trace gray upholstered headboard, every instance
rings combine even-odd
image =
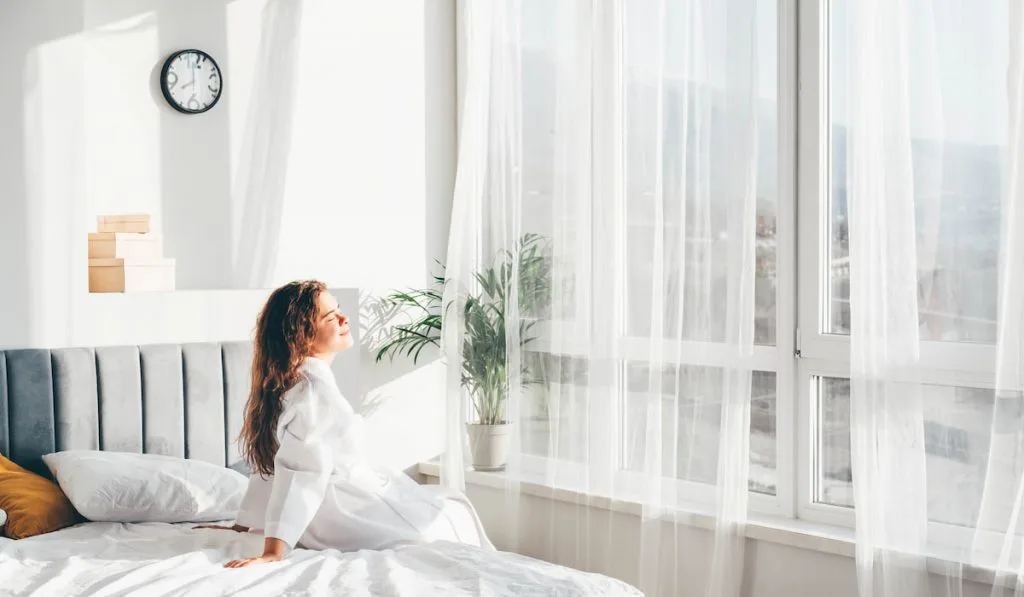
[[[251,342],[81,348],[0,350],[0,452],[30,470],[50,476],[40,457],[49,452],[70,449],[95,449],[165,454],[202,460],[244,470],[234,441],[239,431],[250,380]]]

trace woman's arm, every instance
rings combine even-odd
[[[321,396],[307,379],[288,392],[286,412],[282,413],[279,424],[282,428],[280,444],[275,457],[272,487],[266,509],[264,530],[265,542],[263,556],[233,562],[235,567],[281,559],[285,551],[297,543],[323,502],[333,465],[333,455],[325,435],[330,429],[335,415],[327,396]]]
[[[249,478],[246,492],[240,504],[235,519],[235,526],[241,526],[247,529],[260,528],[265,517],[265,510],[271,493],[273,477],[269,475],[265,477],[258,473],[252,473]]]
[[[264,477],[257,473],[250,475],[247,487],[232,526],[227,526],[212,524],[205,524],[194,527],[196,529],[207,529],[230,530],[238,532],[248,532],[250,528],[258,527],[264,516],[264,511],[271,489],[271,478]]]

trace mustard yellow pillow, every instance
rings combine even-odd
[[[80,522],[81,518],[58,485],[51,481],[27,470],[0,455],[0,509],[7,513],[7,521],[2,530],[5,536],[15,540],[58,530]]]

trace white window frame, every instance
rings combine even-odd
[[[822,333],[820,329],[825,316],[828,282],[825,276],[828,244],[830,240],[826,235],[828,213],[826,203],[830,177],[828,122],[828,0],[812,0],[801,4],[799,18],[799,65],[798,129],[799,141],[798,170],[799,256],[798,337],[799,353],[802,357],[836,363],[849,364],[849,336]],[[963,380],[975,380],[994,375],[995,345],[989,344],[923,341],[921,345],[922,372],[933,373],[954,371],[964,375]]]
[[[815,498],[818,411],[817,398],[812,389],[816,377],[849,377],[850,342],[848,336],[822,333],[827,313],[827,294],[830,288],[827,265],[829,243],[827,202],[830,185],[829,93],[828,0],[811,0],[800,4],[798,34],[799,89],[797,134],[799,139],[798,172],[798,301],[796,381],[797,414],[797,494],[796,517],[813,522],[854,527],[854,508],[817,503]],[[991,388],[994,380],[995,345],[989,344],[922,341],[920,355],[920,365],[906,372],[908,381],[926,380],[931,385]],[[970,538],[971,529],[948,524],[930,523],[930,533],[935,537],[953,538],[957,541]]]

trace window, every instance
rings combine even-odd
[[[590,441],[587,422],[590,391],[589,378],[589,364],[587,360],[549,353],[531,352],[526,357],[532,360],[536,375],[547,382],[528,387],[529,399],[524,401],[525,411],[520,415],[523,431],[523,452],[529,455],[578,463],[585,462]]]
[[[911,29],[911,44],[923,49],[910,53],[911,87],[909,91],[917,234],[920,332],[922,340],[993,343],[995,339],[1001,188],[1008,113],[1004,79],[1010,56],[1006,39],[979,39],[979,33],[1000,30],[985,25],[992,20],[1007,22],[1009,9],[1006,0],[958,6],[953,3],[909,2],[910,18],[927,24]],[[827,193],[827,308],[824,333],[848,335],[850,322],[849,251],[846,169],[848,108],[845,99],[851,95],[846,34],[847,5],[857,0],[830,0],[828,17],[827,116],[824,129],[829,155]]]
[[[652,198],[656,194],[655,159],[656,138],[661,135],[664,163],[687,161],[680,180],[667,178],[663,181],[665,197],[695,197],[694,180],[700,180],[703,169],[710,170],[708,194],[720,195],[730,180],[731,157],[715,144],[725,127],[727,108],[721,90],[708,89],[708,100],[694,100],[694,81],[667,75],[659,87],[648,65],[627,65],[629,125],[626,132],[627,206],[625,237],[627,336],[646,337],[652,334],[648,297],[644,296],[654,277],[650,255],[650,242],[656,217]],[[780,192],[779,125],[778,0],[757,0],[758,83],[756,113],[758,134],[756,187],[755,264],[755,344],[775,347],[777,331],[778,254],[777,237]],[[723,342],[726,303],[729,215],[723,205],[713,205],[711,213],[700,213],[701,202],[691,201],[684,205],[668,202],[661,206],[665,242],[681,237],[688,244],[685,263],[676,263],[667,255],[663,275],[667,288],[701,302],[687,301],[694,309],[711,310],[711,329],[690,329],[670,312],[663,319],[663,328],[652,333],[682,340],[709,342]],[[713,114],[705,126],[713,132],[703,148],[696,140],[701,109]],[[655,6],[635,3],[626,5],[639,18]],[[662,131],[653,130],[660,124],[653,116],[657,110],[658,91],[661,95]],[[706,164],[695,156],[701,154],[700,147],[710,156]],[[704,270],[724,272],[716,278],[705,275]],[[678,221],[686,221],[686,230],[678,230]],[[707,282],[712,288],[708,294],[700,286]],[[687,49],[680,44],[677,51],[683,55]]]
[[[737,244],[730,239],[729,208],[722,202],[704,203],[701,192],[718,198],[728,189],[733,160],[719,139],[725,136],[728,95],[714,84],[672,75],[671,59],[662,67],[668,75],[660,80],[651,65],[631,61],[630,51],[644,35],[626,35],[627,122],[625,149],[627,206],[620,232],[625,267],[622,381],[622,463],[626,471],[642,471],[651,461],[649,420],[661,420],[660,461],[664,477],[697,484],[716,484],[719,459],[719,432],[725,367],[737,365],[730,351],[721,349],[726,340],[730,250]],[[790,467],[780,467],[779,410],[791,408],[792,326],[788,312],[778,306],[792,300],[786,288],[793,276],[791,245],[780,246],[779,237],[794,232],[790,223],[779,223],[791,210],[790,135],[780,137],[781,107],[795,91],[788,83],[780,84],[780,64],[793,57],[780,58],[778,0],[757,0],[755,21],[758,57],[755,115],[758,135],[756,179],[756,222],[751,231],[754,250],[754,353],[751,359],[750,491],[758,496],[755,502],[777,512],[789,492],[779,486]],[[663,281],[665,295],[685,305],[685,311],[669,301],[664,312],[652,313],[650,292],[656,278]],[[664,342],[663,353],[670,361],[651,371],[649,340]],[[657,4],[629,3],[626,16],[656,22],[649,13]],[[664,258],[652,261],[650,239],[659,232],[665,240]],[[667,166],[658,180],[658,158],[666,164],[683,164],[679,172]],[[671,41],[683,56],[687,50],[679,39]],[[659,183],[667,200],[656,206]],[[703,129],[709,138],[701,143],[695,138]],[[695,189],[696,181],[706,181],[708,189]],[[707,84],[702,96],[693,90]],[[694,319],[686,314],[707,313]]]
[[[626,470],[643,471],[644,459],[648,438],[646,425],[647,409],[652,407],[648,396],[653,391],[652,380],[661,387],[656,389],[662,396],[660,421],[663,426],[678,429],[681,433],[672,433],[667,428],[661,435],[674,441],[662,443],[663,477],[700,483],[715,483],[717,477],[723,370],[718,368],[668,365],[662,368],[657,379],[652,377],[650,368],[646,362],[625,363],[627,386],[625,422],[625,449],[624,458]],[[776,375],[772,372],[755,371],[752,375],[750,438],[750,469],[748,485],[750,491],[775,496],[777,483],[776,422]]]
[[[852,525],[854,501],[850,440],[850,229],[847,184],[848,69],[847,10],[856,0],[758,0],[759,79],[757,121],[760,132],[755,237],[755,348],[746,365],[751,370],[750,479],[751,509],[828,523]],[[721,387],[722,373],[734,356],[720,349],[721,327],[687,328],[676,316],[651,317],[648,293],[655,279],[685,297],[694,278],[706,283],[713,298],[727,293],[726,282],[692,272],[714,272],[724,257],[721,239],[728,229],[725,213],[701,213],[706,230],[700,235],[668,227],[658,232],[694,245],[682,264],[665,258],[663,271],[656,271],[649,251],[658,209],[666,222],[693,222],[693,205],[653,204],[656,184],[685,185],[683,180],[655,181],[651,138],[663,134],[664,160],[680,159],[685,134],[672,124],[690,116],[678,98],[690,82],[668,78],[662,87],[645,84],[643,69],[626,69],[628,102],[637,113],[663,105],[665,131],[645,126],[657,120],[638,117],[624,138],[628,199],[613,241],[571,235],[575,223],[595,217],[585,202],[553,202],[569,181],[559,179],[558,165],[582,155],[574,132],[557,130],[567,103],[557,82],[572,74],[552,58],[562,52],[554,27],[526,25],[552,22],[548,4],[535,0],[524,4],[525,51],[522,57],[524,228],[531,213],[546,213],[537,226],[559,227],[559,236],[577,242],[555,269],[584,276],[555,277],[564,296],[580,297],[549,317],[552,325],[571,326],[595,312],[610,312],[584,284],[594,284],[607,263],[625,264],[608,303],[622,306],[615,345],[605,354],[576,358],[570,345],[532,355],[544,361],[544,376],[558,382],[532,390],[523,447],[529,455],[581,464],[605,437],[588,436],[589,390],[616,396],[615,427],[601,430],[616,439],[622,471],[642,471],[650,443],[647,412],[657,407],[661,423],[688,433],[663,432],[660,443],[663,478],[704,485],[715,481],[720,403],[709,389]],[[1008,36],[980,33],[1005,30],[1010,0],[979,3],[910,1],[908,11],[927,11],[935,30],[915,29],[920,42],[911,53],[912,138],[921,362],[914,376],[929,383],[920,388],[928,409],[922,425],[927,453],[930,521],[949,525],[974,524],[991,436],[987,425],[995,400],[992,392],[1000,230],[1000,201],[1006,166]],[[680,365],[650,364],[651,338],[671,345]],[[722,303],[709,299],[687,308],[722,311]],[[728,177],[728,160],[708,165],[719,177]],[[571,189],[585,199],[589,189]],[[649,10],[640,2],[627,10]]]
[[[569,36],[561,40],[553,23],[567,24],[566,14],[589,19],[585,4],[569,4],[554,12],[546,0],[528,0],[522,4],[522,49],[518,70],[522,90],[522,229],[559,238],[552,281],[558,288],[560,309],[546,318],[546,339],[558,338],[560,344],[530,355],[540,361],[536,371],[547,383],[533,385],[520,413],[523,452],[530,457],[562,461],[571,466],[551,467],[566,472],[589,459],[609,435],[618,438],[616,459],[624,472],[642,470],[649,431],[646,417],[653,393],[660,396],[664,477],[697,485],[716,481],[720,396],[724,367],[736,364],[732,351],[720,349],[725,340],[727,276],[718,274],[729,257],[728,222],[725,209],[668,202],[656,207],[655,158],[684,163],[682,175],[663,181],[666,197],[679,197],[680,185],[693,184],[698,169],[711,168],[709,195],[716,196],[725,185],[731,157],[707,131],[711,165],[694,159],[694,130],[681,125],[684,120],[695,121],[694,81],[681,74],[652,78],[647,31],[658,22],[657,4],[627,3],[626,67],[625,199],[614,240],[585,236],[597,214],[586,200],[592,182],[578,175],[590,167],[590,121],[565,117],[565,109],[595,109],[575,95],[589,92],[574,85],[572,70],[580,59],[574,52],[587,45]],[[780,246],[779,236],[795,232],[779,220],[792,211],[791,155],[783,158],[780,144],[792,144],[792,134],[780,139],[780,98],[792,98],[795,88],[779,82],[778,0],[757,0],[756,19],[759,61],[756,112],[759,140],[756,179],[756,223],[751,232],[754,248],[755,353],[747,365],[753,372],[751,386],[750,492],[777,505],[786,497],[779,475],[788,475],[789,464],[780,465],[778,410],[791,408],[792,329],[790,292],[794,271],[792,245]],[[656,273],[664,281],[665,293],[697,299],[712,315],[699,322],[682,321],[678,311],[657,319],[650,316]],[[582,338],[584,357],[578,358],[573,339],[589,330],[596,313],[607,313],[616,335],[606,355]],[[686,251],[673,251],[661,272],[654,272],[650,250],[656,222],[664,222],[664,238],[686,244]],[[722,91],[709,84],[701,100],[711,117],[702,122],[716,133],[724,129]],[[595,433],[596,404],[607,392],[620,400],[610,428]],[[652,338],[663,344],[655,348],[675,364],[651,372]],[[683,50],[682,40],[668,37],[668,44]],[[659,99],[665,114],[652,118]],[[611,263],[624,264],[622,271],[608,272]],[[618,289],[602,279],[615,277]],[[656,378],[661,390],[649,387]]]
[[[923,424],[926,459],[925,464],[928,483],[928,520],[954,525],[969,526],[975,525],[980,506],[991,436],[991,423],[994,405],[993,390],[956,386],[925,385],[907,387],[907,392],[920,391],[928,407]],[[850,383],[847,378],[815,377],[813,381],[819,432],[815,461],[815,502],[844,507],[854,507],[850,436]]]
[[[988,34],[1006,29],[993,24],[1008,22],[1010,5],[1004,1],[971,4],[913,1],[907,4],[911,19],[910,86],[911,152],[914,176],[919,335],[922,341],[920,365],[910,375],[928,384],[908,386],[908,391],[919,391],[926,408],[922,425],[926,454],[928,518],[933,523],[955,527],[976,523],[990,441],[994,396],[992,392],[1000,231],[1000,206],[1005,164],[1007,114],[1005,78],[1009,56],[1008,37]],[[847,159],[848,100],[854,83],[849,77],[848,8],[857,0],[821,0],[800,5],[798,29],[801,91],[798,119],[798,281],[797,322],[799,349],[795,379],[799,443],[796,448],[796,516],[816,521],[852,525],[854,503],[850,427],[849,333],[851,323]]]

